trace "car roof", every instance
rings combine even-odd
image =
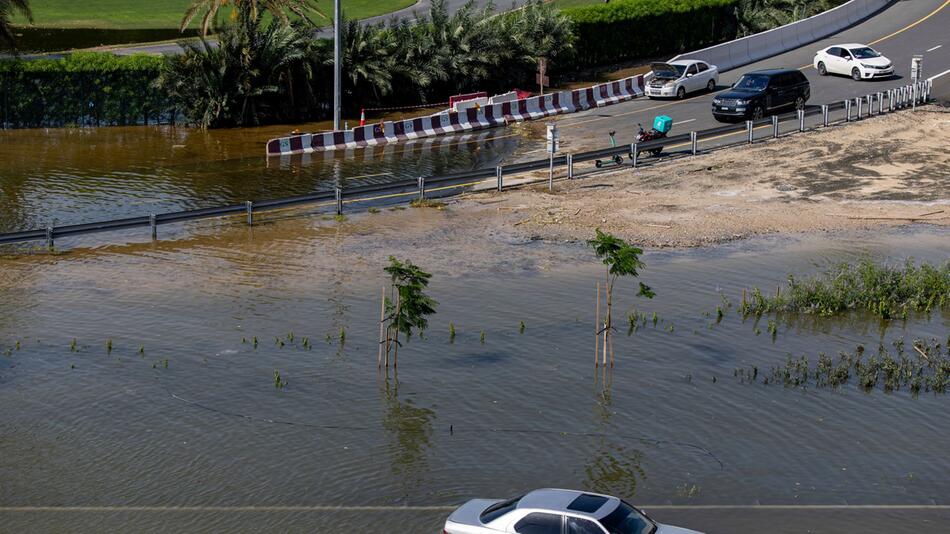
[[[859,48],[868,47],[868,46],[864,44],[854,43],[846,43],[844,44],[840,44],[832,45],[832,46],[851,49],[852,48]],[[831,46],[828,47],[829,49]]]
[[[673,65],[680,65],[687,66],[698,63],[708,63],[704,61],[700,60],[692,59],[683,59],[681,60],[669,61],[668,64]]]
[[[744,74],[760,74],[770,76],[772,76],[784,73],[795,72],[801,72],[796,69],[785,69],[778,68],[774,69],[768,69],[753,71]]]
[[[547,510],[582,515],[597,519],[604,517],[619,504],[619,498],[583,491],[548,488],[532,491],[523,496],[517,505],[518,509],[528,508],[533,509]],[[606,499],[603,505],[591,512],[574,509],[570,509],[569,505],[582,495],[587,496],[601,497]]]

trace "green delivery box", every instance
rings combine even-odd
[[[673,124],[673,120],[669,116],[663,115],[655,117],[653,125],[654,129],[664,134],[669,132]]]

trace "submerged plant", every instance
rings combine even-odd
[[[483,344],[485,343],[486,339],[486,334],[484,330],[480,332],[480,343]]]
[[[69,348],[71,352],[75,352],[77,349],[77,339],[75,338],[73,338],[70,344]]]
[[[339,333],[339,341],[341,346],[345,345],[346,339],[346,335],[345,328],[341,326]]]
[[[273,377],[274,381],[274,385],[276,389],[281,389],[287,385],[287,381],[282,380],[279,370],[275,369]]]
[[[523,334],[525,332],[526,326],[523,320],[521,320],[519,326],[519,334]]]
[[[454,343],[454,340],[456,336],[456,332],[455,328],[454,323],[450,323],[449,326],[449,337],[450,343]]]
[[[107,353],[111,354],[111,353],[113,349],[113,343],[112,339],[108,339],[106,343],[106,347]]]

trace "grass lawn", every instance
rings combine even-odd
[[[34,17],[34,24],[39,27],[52,28],[140,29],[177,28],[185,11],[190,4],[190,0],[31,0],[30,4]],[[387,13],[413,5],[416,0],[342,0],[342,4],[347,17],[360,19]],[[332,18],[333,3],[331,0],[317,0],[316,6]],[[14,23],[25,24],[25,19],[15,18]],[[226,7],[221,12],[225,16],[229,11]],[[194,27],[200,20],[200,14],[195,20]]]

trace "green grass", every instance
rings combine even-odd
[[[32,0],[30,4],[34,17],[34,25],[47,28],[141,29],[177,28],[185,11],[190,4],[189,0]],[[413,5],[415,0],[342,0],[342,4],[348,18],[364,18],[384,14]],[[331,0],[318,0],[316,6],[331,18],[333,7]],[[13,21],[17,24],[26,24],[26,20],[17,16]],[[225,15],[230,11],[226,9],[221,11]],[[193,26],[197,27],[198,16]]]
[[[893,266],[865,260],[854,264],[839,264],[817,276],[800,279],[790,276],[786,287],[777,289],[774,296],[758,288],[753,288],[748,299],[744,297],[739,311],[744,315],[757,315],[786,312],[816,314],[820,316],[834,316],[854,310],[865,310],[884,319],[897,318],[906,318],[910,312],[929,312],[950,307],[950,260],[939,266],[923,263],[918,266],[910,261],[901,266]]]
[[[603,0],[554,0],[553,4],[559,8],[568,8],[573,7],[584,6],[594,4],[600,4],[604,3]]]

